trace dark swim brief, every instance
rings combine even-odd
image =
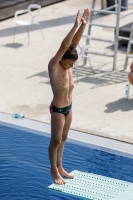
[[[69,106],[61,108],[57,108],[52,102],[49,108],[50,110],[51,115],[53,112],[61,113],[65,115],[66,117],[68,115],[72,107],[72,102]]]

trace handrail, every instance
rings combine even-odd
[[[115,7],[117,7],[117,5],[113,5],[113,6],[108,7],[104,9],[101,10],[109,10]]]
[[[121,16],[120,19],[121,19],[133,13],[133,11],[131,12]]]

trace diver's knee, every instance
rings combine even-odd
[[[65,136],[62,136],[62,140],[60,141],[65,142],[66,142],[67,138],[67,135],[63,135]]]
[[[60,145],[61,141],[61,139],[53,139],[52,141],[51,139],[50,145],[51,147],[56,148]]]

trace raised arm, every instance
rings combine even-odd
[[[76,48],[83,34],[85,28],[88,22],[89,18],[89,9],[85,9],[82,17],[81,20],[82,23],[74,36],[72,42],[73,47],[75,47]]]
[[[77,13],[75,22],[72,28],[68,34],[67,35],[62,42],[60,47],[55,56],[50,60],[49,65],[49,69],[50,69],[54,68],[57,64],[58,63],[59,63],[62,58],[62,57],[66,51],[69,47],[72,42],[74,35],[79,25],[81,24],[80,11],[77,12]]]

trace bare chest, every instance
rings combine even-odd
[[[50,75],[51,85],[55,93],[55,91],[58,92],[56,91],[61,92],[61,90],[64,94],[65,91],[69,91],[69,92],[73,90],[74,85],[73,80],[72,70],[71,69],[65,70],[62,69],[58,70],[58,68],[55,72],[54,70],[52,74],[51,72]]]
[[[57,78],[57,82],[61,84],[63,86],[67,86],[71,87],[72,84],[73,86],[73,78],[71,69],[70,70],[62,71],[61,71],[57,73],[57,77],[55,78]]]

